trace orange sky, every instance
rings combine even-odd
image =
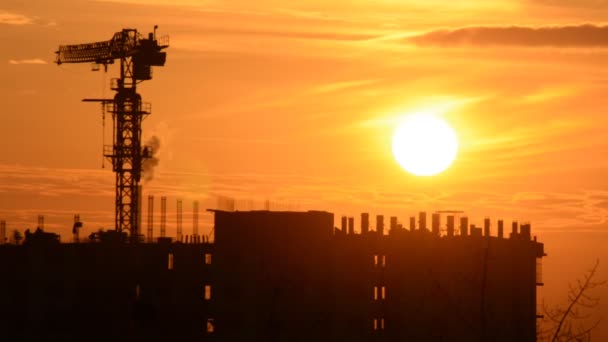
[[[6,219],[9,229],[35,226],[37,213],[45,214],[46,226],[67,236],[73,214],[80,213],[88,230],[112,225],[114,180],[111,168],[101,169],[101,111],[96,105],[80,103],[81,98],[111,96],[106,83],[119,72],[112,66],[107,74],[90,72],[89,65],[53,65],[57,45],[105,40],[124,27],[138,28],[146,34],[156,23],[171,39],[166,66],[154,70],[154,79],[138,88],[145,101],[152,102],[152,115],[144,123],[144,135],[161,138],[160,163],[144,192],[169,196],[171,212],[176,197],[203,202],[203,207],[213,206],[217,195],[237,198],[237,209],[260,208],[267,198],[278,209],[320,209],[351,216],[363,211],[401,216],[402,221],[419,210],[463,209],[478,224],[485,217],[530,221],[540,239],[550,241],[545,268],[547,292],[562,295],[566,279],[573,279],[598,257],[608,264],[604,243],[608,243],[608,139],[606,135],[608,99],[608,28],[603,23],[608,14],[608,1],[581,0],[461,1],[331,1],[206,1],[184,0],[79,1],[3,1],[0,7],[0,73],[5,81],[0,84],[0,146],[0,219]],[[400,116],[422,110],[436,110],[456,129],[462,149],[451,169],[436,177],[420,178],[405,173],[391,157],[391,135]],[[608,338],[608,326],[599,331]],[[600,309],[608,314],[608,303]]]

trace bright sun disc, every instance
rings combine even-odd
[[[407,171],[415,175],[422,176],[430,176],[438,174],[448,168],[452,163],[457,155],[458,145],[458,141],[454,130],[443,120],[432,116],[424,115],[414,115],[406,118],[396,129],[393,138],[392,150],[395,158],[400,165]]]

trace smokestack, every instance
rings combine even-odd
[[[410,231],[415,231],[416,227],[416,218],[413,216],[412,215],[409,219]]]
[[[432,232],[433,234],[438,236],[440,233],[440,214],[438,213],[433,213],[432,216]]]
[[[384,216],[382,215],[377,215],[376,218],[376,229],[378,234],[380,235],[384,235]]]
[[[511,238],[515,238],[518,234],[518,223],[519,222],[516,221],[512,222],[512,227]]]
[[[1,222],[0,220],[0,244],[2,244],[6,243],[6,221],[2,220]]]
[[[161,198],[161,214],[160,233],[160,237],[162,238],[166,237],[166,207],[167,199],[164,195]]]
[[[460,218],[460,235],[463,236],[467,236],[468,234],[468,218],[465,216]]]
[[[44,229],[44,216],[42,215],[38,215],[38,228],[43,229]]]
[[[504,236],[504,226],[503,220],[498,220],[498,238],[503,238]]]
[[[154,196],[149,194],[148,199],[148,205],[147,232],[147,242],[152,244],[153,240],[153,222],[154,202]]]
[[[485,218],[484,221],[484,236],[489,237],[490,235],[490,220],[489,218]]]
[[[343,234],[347,234],[347,218],[346,216],[342,216],[341,219],[341,229],[343,233]]]
[[[448,237],[452,237],[454,236],[455,218],[453,215],[449,215],[448,217],[447,215],[447,235]]]
[[[348,234],[350,235],[354,234],[354,217],[349,217],[348,220]]]
[[[369,213],[362,213],[361,216],[361,233],[363,234],[367,234],[369,231]]]
[[[426,222],[426,212],[419,212],[419,229],[421,230],[425,230],[427,229]]]
[[[182,233],[182,201],[183,200],[179,199],[177,201],[177,241],[183,242],[182,241],[183,238]]]
[[[197,240],[199,235],[198,234],[198,223],[199,207],[199,203],[198,201],[194,201],[193,204],[193,238],[196,243]]]

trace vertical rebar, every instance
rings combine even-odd
[[[376,218],[376,230],[379,235],[384,235],[384,216],[382,215],[377,215]]]
[[[484,221],[484,236],[489,237],[490,235],[490,218],[485,218]]]
[[[361,234],[367,234],[369,231],[369,213],[362,213],[361,216]]]
[[[80,216],[79,214],[75,214],[74,217],[73,236],[73,242],[75,243],[79,243],[79,231],[82,225],[80,221]]]
[[[455,216],[451,215],[447,216],[447,236],[452,237],[454,236],[455,220]]]
[[[135,219],[131,218],[129,219],[131,232],[130,230],[131,237],[131,242],[140,242],[140,238],[139,234],[143,236],[142,223],[143,216],[142,212],[143,208],[143,188],[141,184],[136,187],[137,191],[137,202],[134,207],[137,210],[135,211],[136,215]],[[118,202],[118,196],[117,198],[117,204]],[[117,184],[118,187],[118,181]],[[118,221],[118,215],[117,218]]]
[[[431,223],[432,233],[435,235],[440,235],[440,214],[438,213],[433,213],[431,217]]]
[[[179,199],[177,201],[177,241],[182,241],[182,201],[183,200]]]
[[[199,207],[199,203],[198,201],[194,201],[193,204],[193,238],[195,242],[197,241],[198,237],[198,223]]]
[[[498,238],[503,238],[504,234],[503,230],[504,228],[504,224],[503,220],[498,220]]]
[[[467,236],[468,234],[468,218],[465,216],[460,218],[460,235],[463,236]]]
[[[1,222],[0,220],[0,244],[4,244],[6,241],[6,221],[2,220]]]
[[[426,224],[426,212],[419,212],[419,229],[424,231],[425,230],[427,229]]]
[[[152,244],[153,240],[153,222],[154,202],[154,196],[149,194],[148,199],[148,204],[147,231],[147,242]]]
[[[160,232],[160,237],[164,238],[166,235],[166,207],[167,199],[164,195],[161,198],[161,213]]]

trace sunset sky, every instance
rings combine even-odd
[[[146,35],[157,23],[160,35],[170,35],[166,67],[154,69],[154,79],[137,88],[145,100],[152,103],[152,114],[144,122],[144,138],[160,137],[159,165],[143,193],[169,197],[170,233],[176,198],[184,198],[186,231],[190,226],[191,200],[200,200],[203,208],[214,207],[218,195],[237,199],[237,209],[261,209],[267,199],[275,209],[326,210],[339,215],[357,215],[361,212],[399,216],[403,222],[420,210],[463,210],[476,224],[488,217],[532,222],[533,231],[546,246],[545,279],[547,296],[555,303],[566,294],[567,282],[576,279],[599,257],[601,276],[608,279],[608,95],[608,0],[527,0],[447,1],[431,0],[268,1],[122,0],[105,1],[39,0],[22,1],[4,0],[0,5],[0,72],[4,81],[0,83],[0,219],[6,219],[8,230],[35,227],[37,214],[45,214],[47,229],[62,233],[67,241],[73,214],[80,213],[86,232],[113,225],[114,177],[108,161],[102,170],[102,113],[98,105],[79,102],[85,97],[110,97],[109,80],[118,75],[118,68],[112,65],[107,73],[90,71],[90,65],[52,64],[57,46],[106,40],[123,28],[136,28]],[[392,134],[403,115],[427,111],[444,118],[456,131],[461,147],[454,163],[445,173],[431,177],[415,177],[402,170],[391,153]],[[602,289],[604,303],[598,309],[608,317],[608,291]],[[111,121],[108,114],[105,144],[110,144]],[[608,324],[603,324],[597,334],[608,338]]]

